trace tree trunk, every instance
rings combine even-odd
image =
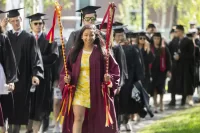
[[[178,5],[178,1],[177,1],[174,7],[174,11],[173,20],[173,25],[177,25],[178,13],[177,7]]]
[[[175,10],[174,6],[169,7],[171,8],[170,11],[170,15],[169,28],[173,27],[174,25],[174,19],[173,21],[174,15],[174,8]]]
[[[162,14],[161,27],[159,28],[164,29],[165,29],[166,21],[166,16],[167,18],[166,11],[167,11],[166,2],[162,1],[164,2],[162,5],[162,10],[161,8]]]

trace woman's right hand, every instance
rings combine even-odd
[[[146,40],[145,39],[144,49],[148,54],[150,51],[150,43]]]
[[[64,77],[64,82],[68,84],[71,82],[71,77],[72,76],[68,75]]]

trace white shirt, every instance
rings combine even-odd
[[[20,29],[21,30],[16,31],[13,29],[12,31],[14,35],[17,31],[18,32],[18,33],[17,37],[18,36],[21,34],[22,30]]]
[[[41,32],[37,34],[38,36],[38,40],[42,34],[42,30]],[[36,33],[34,32],[31,33],[35,36],[33,37],[36,37]]]

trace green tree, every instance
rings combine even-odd
[[[120,3],[117,7],[119,11],[120,14],[117,17],[116,15],[117,20],[121,21],[123,24],[124,22],[124,24],[129,26],[129,29],[135,30],[139,30],[141,27],[141,16],[140,7],[141,3],[140,5],[140,0],[123,0],[122,3]],[[135,14],[132,13],[134,10]]]
[[[4,5],[6,4],[6,0],[0,0],[0,3]]]
[[[174,26],[173,25],[174,11],[175,8],[173,7],[177,7],[177,11],[178,15],[176,19],[174,20],[178,20],[174,23],[185,25],[186,29],[190,28],[189,27],[189,22],[191,21],[195,21],[200,23],[200,16],[199,12],[200,8],[198,5],[200,5],[200,0],[145,0],[145,14],[146,24],[150,22],[149,18],[147,17],[150,12],[151,14],[150,9],[155,9],[153,10],[157,13],[155,15],[159,16],[161,17],[161,21],[160,28],[165,28],[166,25],[170,27]],[[132,25],[131,28],[131,29],[136,30],[140,29],[141,25],[141,12],[136,13],[136,20],[131,19],[132,16],[131,16],[130,12],[133,10],[141,10],[141,0],[122,0],[122,3],[118,5],[118,9],[120,13],[117,17],[117,19],[127,25]],[[170,23],[166,23],[167,17],[167,9],[170,9],[170,17],[172,18]]]
[[[200,22],[200,16],[199,11],[200,7],[197,5],[200,5],[200,0],[155,0],[146,0],[149,2],[147,2],[149,9],[150,7],[152,8],[157,12],[166,12],[167,8],[176,6],[178,11],[178,16],[177,21],[176,23],[184,25],[186,28],[187,30],[189,27],[189,22],[192,21]]]
[[[24,6],[25,6],[28,13],[33,14],[33,10],[34,6],[32,5],[34,5],[34,1],[35,1],[37,5],[38,1],[39,0],[24,0]],[[69,8],[74,4],[69,0],[58,0],[58,2],[62,5],[65,10],[65,8]],[[54,4],[55,0],[43,0],[44,8],[44,10],[48,8],[50,6],[54,6]]]

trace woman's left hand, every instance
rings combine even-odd
[[[110,75],[109,74],[105,74],[104,77],[105,82],[109,82],[110,80]]]
[[[8,86],[8,91],[13,91],[15,88],[15,84],[13,83],[9,83]]]
[[[144,49],[148,54],[150,51],[150,43],[149,42],[145,40]]]

